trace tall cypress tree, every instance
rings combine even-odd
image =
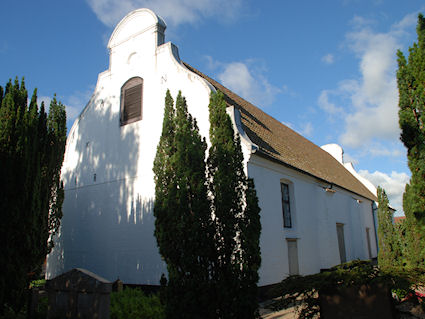
[[[209,107],[210,117],[210,136],[211,146],[208,159],[209,189],[212,199],[212,209],[216,230],[217,259],[213,273],[217,291],[217,310],[219,318],[254,318],[257,307],[257,294],[258,270],[261,262],[259,244],[259,239],[261,228],[259,220],[259,209],[253,182],[247,180],[243,167],[243,154],[241,148],[239,135],[235,135],[230,118],[226,112],[226,104],[222,92],[211,94]]]
[[[235,135],[230,118],[226,112],[226,106],[222,93],[212,94],[209,107],[210,113],[210,132],[211,146],[207,163],[208,169],[208,184],[206,179],[205,160],[206,142],[200,138],[196,122],[188,112],[186,102],[179,92],[174,110],[172,96],[167,92],[165,103],[163,128],[154,164],[156,189],[154,213],[156,218],[156,228],[155,233],[161,254],[166,261],[169,278],[165,294],[165,299],[168,318],[254,318],[258,307],[257,294],[258,271],[261,262],[259,240],[261,230],[258,201],[253,181],[246,178],[243,168],[243,157],[239,136]]]
[[[417,29],[418,43],[414,43],[409,50],[408,60],[407,61],[402,52],[398,50],[398,65],[397,80],[399,91],[399,122],[401,130],[401,140],[407,148],[407,155],[409,168],[411,172],[411,178],[405,189],[403,197],[403,207],[406,217],[407,256],[408,266],[413,267],[425,267],[425,128],[424,128],[425,116],[425,19],[423,15],[419,13]]]
[[[166,261],[169,278],[165,296],[167,318],[215,318],[211,315],[209,298],[211,291],[210,272],[211,254],[214,250],[213,241],[212,223],[207,196],[205,164],[206,141],[201,139],[196,122],[188,113],[186,102],[179,91],[176,101],[175,113],[172,104],[172,99],[169,92],[167,93],[162,135],[158,147],[154,167],[156,186],[156,198],[154,211],[156,218],[156,235],[161,254]]]
[[[261,264],[261,256],[259,243],[261,230],[260,213],[260,209],[253,179],[248,178],[245,193],[246,206],[239,223],[240,227],[241,257],[241,277],[239,307],[239,318],[253,318],[257,313],[258,309],[258,305],[257,301],[258,297],[257,285],[259,278],[258,272]]]
[[[169,213],[175,209],[175,171],[172,166],[171,158],[175,153],[174,139],[175,133],[175,115],[174,102],[169,91],[167,91],[165,101],[164,115],[162,133],[157,149],[153,170],[155,175],[155,204],[154,208],[155,222],[155,234],[161,254],[169,264],[166,256],[172,255],[173,251],[171,244],[173,241],[173,234],[170,230],[174,225],[173,216]]]
[[[235,146],[234,135],[230,119],[225,110],[226,104],[221,94],[211,94],[209,109],[211,147],[209,151],[208,163],[209,179],[209,189],[212,196],[212,211],[215,217],[216,237],[216,243],[218,255],[217,262],[214,272],[214,277],[217,287],[217,301],[219,318],[237,318],[238,307],[240,262],[241,258],[237,255],[241,253],[238,244],[238,217],[242,212],[243,207],[244,173],[240,154]]]
[[[378,197],[378,228],[379,246],[378,261],[381,268],[401,267],[403,264],[400,239],[397,231],[393,223],[393,215],[389,207],[389,201],[384,189],[379,186],[377,191]]]
[[[44,109],[44,104],[38,111],[36,89],[31,99],[30,105],[28,105],[28,95],[23,79],[20,84],[17,78],[13,84],[10,80],[4,89],[0,89],[1,96],[0,115],[0,210],[2,221],[0,228],[0,240],[3,244],[2,255],[4,261],[0,267],[0,312],[3,312],[6,305],[19,310],[25,300],[25,291],[31,278],[30,274],[36,275],[40,272],[43,261],[52,247],[51,237],[58,230],[61,214],[61,208],[63,200],[63,190],[60,180],[60,169],[62,164],[66,138],[66,120],[65,107],[54,98],[50,106],[48,116]]]

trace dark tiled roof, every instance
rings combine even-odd
[[[224,93],[227,104],[235,106],[241,112],[241,122],[246,133],[253,143],[260,147],[257,153],[269,159],[290,167],[322,180],[338,186],[369,199],[376,201],[376,196],[372,193],[340,163],[329,154],[313,143],[242,98],[214,80],[189,65],[185,63],[186,67],[206,80],[218,90]]]

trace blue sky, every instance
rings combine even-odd
[[[397,113],[398,94],[395,77],[397,68],[396,50],[400,49],[406,54],[410,45],[416,40],[415,30],[418,12],[425,12],[425,3],[421,0],[302,0],[298,1],[208,0],[85,0],[64,1],[43,0],[6,1],[0,12],[0,85],[4,85],[9,78],[24,76],[30,91],[37,87],[39,98],[48,101],[55,93],[67,107],[69,127],[88,101],[95,86],[98,74],[108,68],[108,54],[106,45],[115,25],[133,8],[148,7],[163,17],[167,24],[166,39],[177,45],[182,59],[220,82],[318,145],[337,143],[344,147],[344,160],[353,162],[356,170],[375,184],[385,188],[394,207],[401,212],[401,196],[410,175],[407,165],[405,150],[400,142]]]

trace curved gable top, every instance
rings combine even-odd
[[[151,28],[157,27],[159,32],[163,33],[166,28],[166,25],[163,19],[150,10],[145,8],[141,8],[133,11],[128,14],[118,23],[113,32],[108,43],[108,48],[110,49],[115,46]]]

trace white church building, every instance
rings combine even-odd
[[[263,286],[279,282],[290,274],[311,274],[349,260],[373,258],[377,256],[377,243],[374,204],[376,200],[376,190],[358,177],[352,166],[343,164],[343,150],[337,145],[319,147],[199,71],[180,60],[178,48],[173,44],[164,40],[165,22],[149,9],[138,9],[125,16],[113,31],[108,44],[110,57],[108,70],[100,73],[92,97],[69,131],[62,171],[65,193],[61,226],[54,249],[48,257],[46,277],[50,279],[73,268],[84,268],[112,281],[120,278],[124,283],[158,285],[162,273],[166,273],[166,266],[159,253],[154,233],[154,177],[152,169],[157,146],[161,134],[165,94],[168,88],[175,99],[180,89],[186,98],[189,112],[197,119],[201,135],[207,138],[209,133],[208,106],[211,92],[219,90],[224,93],[234,128],[241,136],[246,174],[254,179],[260,206],[262,230],[260,240],[262,261],[259,285]]]

